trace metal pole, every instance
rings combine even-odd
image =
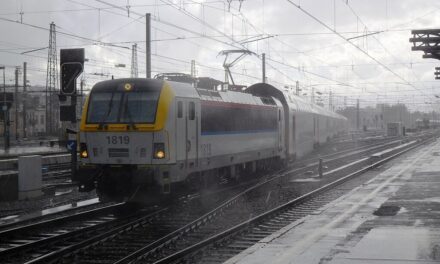
[[[25,61],[23,64],[23,94],[22,98],[23,110],[23,117],[22,115],[23,121],[23,131],[22,135],[24,139],[25,138],[27,137],[26,130],[26,105],[27,101],[26,94],[27,79],[26,72],[27,64]],[[46,100],[46,104],[47,106],[47,102]]]
[[[5,73],[6,67],[4,66],[3,65],[0,69],[3,69],[3,95],[4,93],[3,100],[3,104],[2,108],[3,112],[4,120],[3,119],[4,125],[4,148],[6,152],[8,150],[10,145],[9,136],[9,124],[10,126],[9,119],[9,114],[6,102],[6,92]]]
[[[148,13],[146,15],[146,78],[151,78],[151,15],[152,14]]]
[[[80,82],[80,105],[79,116],[81,117],[83,106],[83,99],[84,101],[83,94],[84,81],[83,78]]]
[[[3,130],[4,138],[4,148],[5,152],[8,148],[7,143],[7,113],[6,98],[6,94],[5,75],[5,66],[0,67],[3,71],[3,103],[2,108],[3,116],[4,132]]]
[[[356,119],[356,126],[357,130],[359,130],[360,124],[360,114],[359,103],[359,99],[357,99],[357,104]]]
[[[14,98],[15,110],[15,139],[17,140],[19,139],[18,126],[18,89],[19,68],[20,67],[16,67],[15,72],[15,94]]]
[[[191,75],[192,77],[196,77],[195,62],[195,60],[191,60]]]
[[[46,137],[49,135],[51,135],[51,121],[52,123],[51,116],[52,107],[51,104],[51,95],[52,97],[51,90],[50,82],[49,80],[49,85],[45,85],[47,86],[46,90],[47,94],[47,100],[49,101],[46,101],[47,107],[47,115],[46,119],[47,125]],[[50,79],[50,75],[46,77]],[[46,82],[48,81],[47,79]]]
[[[320,158],[319,159],[318,171],[319,177],[322,177],[323,175],[323,160],[324,159]]]
[[[262,82],[265,83],[266,83],[266,68],[265,53],[262,53]]]

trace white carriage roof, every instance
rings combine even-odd
[[[343,116],[325,108],[318,105],[310,102],[305,99],[298,96],[292,93],[289,93],[285,91],[282,91],[285,97],[290,109],[300,112],[308,112],[317,114],[334,118],[337,118],[346,120],[346,117]]]

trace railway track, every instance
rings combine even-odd
[[[115,210],[124,210],[124,204],[114,204],[73,214],[66,215],[43,221],[39,221],[16,227],[12,225],[7,228],[3,228],[0,232],[0,263],[19,263],[24,261],[31,256],[34,258],[39,255],[43,255],[57,248],[64,243],[76,243],[81,239],[89,235],[94,235],[114,226],[130,220],[139,218],[139,214],[150,212],[142,212],[134,213],[123,218],[119,218],[114,214]]]
[[[0,263],[21,263],[34,261],[44,263],[53,256],[79,248],[88,248],[97,242],[102,243],[139,227],[149,228],[154,232],[158,232],[158,237],[164,234],[159,232],[168,232],[177,226],[186,224],[193,217],[201,214],[214,203],[224,198],[224,190],[201,197],[197,195],[183,197],[176,205],[164,208],[150,208],[138,210],[131,207],[124,208],[124,204],[116,204],[94,209],[84,212],[62,216],[44,221],[40,221],[26,225],[21,223],[17,226],[12,225],[7,228],[0,229]],[[244,186],[235,186],[230,191],[237,192]],[[158,229],[158,223],[164,223],[168,223],[161,226],[162,230]],[[119,209],[118,216],[113,212]]]
[[[170,259],[166,256],[173,256],[180,251],[197,244],[201,243],[206,239],[232,227],[236,224],[246,222],[243,226],[247,226],[247,220],[255,215],[262,214],[267,211],[272,211],[272,208],[276,208],[281,204],[285,203],[301,195],[301,190],[312,189],[316,189],[317,187],[304,188],[304,185],[297,183],[287,188],[282,188],[290,183],[284,179],[292,172],[288,172],[265,183],[250,189],[244,192],[226,204],[216,209],[190,224],[153,243],[152,243],[120,260],[115,263],[127,263],[139,260],[140,263],[154,263],[158,261],[162,263],[168,263],[174,259]],[[248,247],[259,239],[273,232],[276,228],[280,228],[293,219],[285,218],[284,223],[279,221],[254,237],[250,240],[240,245],[234,245],[238,251]],[[339,173],[344,173],[348,170],[346,164],[329,173],[336,175],[332,177],[327,176],[329,181]],[[358,161],[352,163],[352,166],[368,163],[367,158],[363,158]],[[309,213],[319,207],[314,207],[306,206],[302,213]],[[320,201],[329,202],[328,197]],[[291,216],[301,216],[301,214],[296,213]],[[195,259],[191,259],[188,263],[192,263]],[[228,249],[227,251],[235,252]]]
[[[174,245],[172,253],[160,254],[155,254],[153,259],[151,252],[139,252],[135,255],[129,256],[124,260],[124,263],[132,262],[141,263],[222,263],[237,254],[284,227],[315,211],[319,208],[342,195],[362,183],[357,177],[369,170],[378,166],[408,151],[427,143],[429,139],[419,142],[412,142],[398,148],[394,148],[390,151],[381,153],[381,159],[371,163],[371,159],[352,163],[354,169],[343,176],[309,192],[299,195],[295,198],[280,204],[267,211],[256,214],[249,219],[243,217],[241,222],[219,231],[214,234],[203,239],[195,241],[190,237],[184,243],[181,238],[178,246]],[[232,214],[240,214],[240,211],[236,211]],[[345,167],[340,170],[345,171]]]
[[[113,203],[105,203],[99,202],[99,198],[95,198],[91,199],[83,200],[77,202],[71,201],[70,203],[48,209],[41,210],[34,213],[26,214],[19,218],[19,220],[13,221],[5,221],[5,223],[0,224],[0,232],[9,229],[16,228],[27,225],[42,222],[61,217],[64,217],[99,208],[115,204]]]
[[[36,258],[28,258],[29,263],[41,263],[56,262],[61,259],[67,262],[96,263],[99,259],[99,263],[124,263],[140,259],[144,262],[155,262],[167,256],[173,256],[176,252],[197,244],[214,235],[254,216],[266,212],[300,195],[300,189],[317,188],[317,185],[307,187],[299,182],[294,184],[297,188],[282,188],[287,184],[286,179],[291,176],[302,177],[307,172],[316,167],[316,163],[302,168],[295,168],[274,174],[265,181],[256,184],[221,204],[213,210],[206,213],[206,208],[212,208],[213,203],[205,204],[186,202],[166,210],[151,218],[145,219],[141,217],[122,225],[115,225],[113,229],[107,227],[106,232],[93,236],[89,235],[87,239],[82,239],[80,243],[68,242],[49,252],[40,255]],[[351,162],[353,166],[368,163],[367,155],[388,148],[395,148],[402,143],[393,141],[381,146],[369,146],[363,149],[357,149],[351,153],[344,153],[332,159],[327,160],[327,174],[347,173],[347,165],[340,166],[341,163],[346,164],[349,157],[358,157],[357,161]],[[334,177],[325,177],[329,180]],[[413,140],[411,144],[417,144]],[[268,194],[267,190],[273,190]]]
[[[228,214],[233,207],[244,213],[247,219],[256,212],[263,212],[275,207],[279,203],[296,195],[295,191],[288,193],[274,192],[270,198],[266,197],[266,202],[263,207],[255,203],[259,192],[264,193],[265,188],[276,190],[280,186],[280,182],[276,180],[292,174],[299,175],[309,172],[316,167],[316,163],[312,161],[309,166],[298,168],[292,168],[286,171],[276,173],[272,176],[235,196],[208,213],[206,208],[211,208],[220,201],[232,196],[239,191],[235,190],[228,195],[224,195],[213,198],[214,202],[201,203],[191,198],[181,201],[180,204],[154,213],[142,211],[138,214],[118,219],[112,212],[107,211],[84,213],[74,217],[67,216],[51,222],[31,224],[27,227],[18,227],[0,231],[0,259],[4,259],[12,263],[18,262],[45,263],[62,259],[73,262],[92,263],[99,259],[103,263],[123,263],[136,259],[140,256],[156,256],[152,258],[144,258],[149,262],[174,253],[179,249],[183,249],[191,244],[197,244],[197,242],[186,238],[187,244],[178,245],[175,243],[192,232],[199,241],[218,232],[218,228],[226,229],[232,224],[229,220],[225,226],[217,219],[234,218],[234,214]],[[349,157],[357,157],[387,148],[400,145],[400,141],[393,140],[387,144],[379,143],[355,149],[350,152],[344,151],[326,156],[327,171],[337,167],[341,163],[346,163]],[[216,228],[209,227],[215,222],[219,223]],[[279,196],[277,200],[274,204],[274,196]],[[241,221],[239,216],[235,221]]]
[[[66,262],[91,263],[96,263],[97,258],[102,263],[116,261],[143,245],[138,241],[154,241],[181,227],[186,225],[215,205],[224,201],[224,199],[241,191],[248,185],[242,185],[224,189],[202,196],[196,195],[183,198],[177,203],[169,207],[159,210],[153,215],[146,217],[139,217],[131,221],[126,224],[117,226],[104,232],[75,244],[64,246],[60,249],[47,254],[26,263],[46,263],[56,261],[61,259]]]

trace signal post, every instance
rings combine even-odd
[[[67,140],[67,147],[71,153],[71,166],[72,180],[75,180],[77,164],[77,138],[78,133],[77,124],[77,115],[76,111],[77,107],[77,95],[76,80],[84,70],[85,52],[81,47],[80,49],[61,49],[60,51],[61,87],[59,96],[60,106],[60,121],[69,122],[71,128],[66,128]]]

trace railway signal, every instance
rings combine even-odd
[[[82,73],[83,69],[83,65],[79,63],[75,62],[71,62],[73,63],[66,63],[62,64],[61,69],[61,93],[67,95],[71,95],[75,93],[76,93],[76,78]]]
[[[77,106],[77,94],[76,81],[79,75],[83,72],[85,57],[85,50],[82,48],[78,49],[60,49],[61,85],[59,98],[60,104],[60,121],[69,121],[73,124],[75,124],[77,120],[76,116]],[[71,158],[71,166],[72,180],[75,180],[77,163],[77,153],[76,130],[67,128],[66,132],[68,139],[67,143],[68,149],[70,146]],[[66,100],[69,98],[70,96],[70,100]]]
[[[60,121],[69,121],[75,123],[76,121],[76,95],[77,97],[76,81],[79,75],[83,72],[85,57],[85,53],[84,49],[80,48],[80,49],[60,49],[61,83],[61,87],[59,96],[60,106]]]
[[[61,76],[61,88],[60,90],[62,95],[72,95],[76,93],[76,80],[79,75],[83,72],[84,58],[84,49],[61,49],[60,54]]]

